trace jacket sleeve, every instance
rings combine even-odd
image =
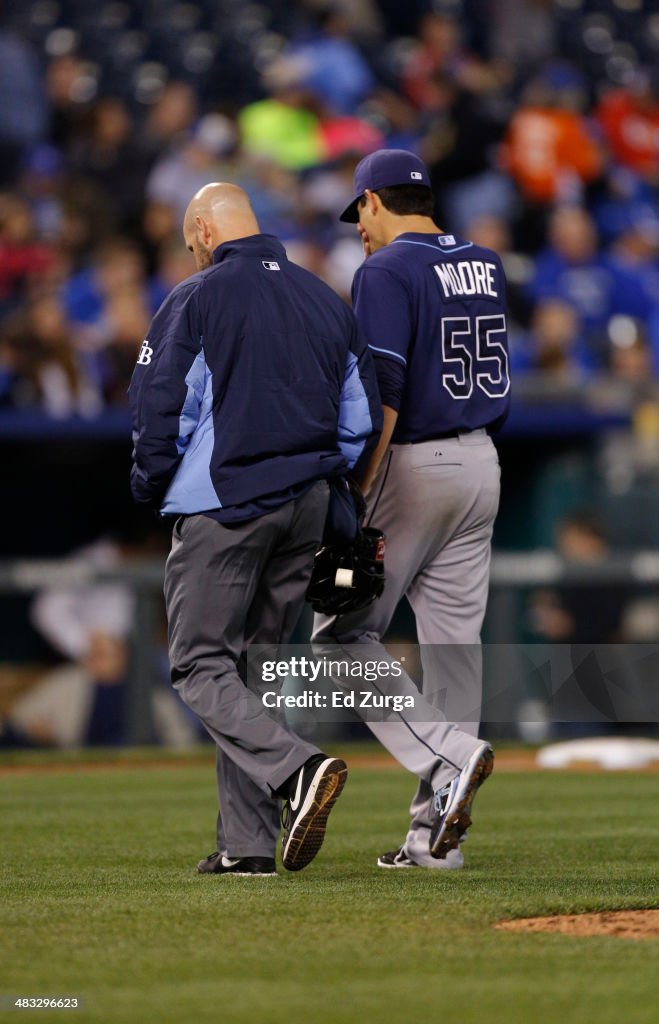
[[[351,344],[347,355],[343,385],[340,396],[338,431],[338,445],[351,470],[371,453],[377,443],[382,429],[383,417],[374,364],[371,354],[354,316],[350,313],[352,324]]]
[[[203,360],[201,319],[199,309],[199,281],[190,280],[179,285],[163,303],[153,320],[139,354],[128,392],[133,424],[133,463],[131,473],[131,490],[135,501],[159,506],[184,454],[198,421],[202,395],[196,367]]]

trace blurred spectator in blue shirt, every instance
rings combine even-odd
[[[594,200],[592,211],[603,244],[608,244],[616,239],[619,235],[633,227],[638,227],[645,231],[659,231],[659,215],[652,188],[630,170],[616,167],[611,170],[606,181],[606,190]]]
[[[74,414],[90,417],[96,416],[101,410],[101,396],[92,378],[87,371],[84,360],[72,344],[72,332],[57,296],[45,294],[32,302],[28,308],[7,322],[0,337],[0,378],[2,382],[1,403],[11,408],[22,409],[40,409],[54,417],[65,418]]]
[[[571,305],[558,299],[546,299],[539,303],[534,312],[530,332],[525,336],[511,339],[510,355],[511,367],[515,371],[541,373],[548,379],[557,384],[573,385],[582,380],[589,370],[588,355],[584,345],[579,315]]]
[[[174,148],[164,152],[154,165],[146,182],[146,193],[148,201],[167,205],[173,210],[176,223],[180,224],[186,211],[188,199],[210,181],[221,180],[238,183],[239,165],[232,159],[238,139],[237,129],[232,120],[221,114],[208,114],[202,118],[191,132],[182,138]]]
[[[329,5],[316,10],[316,29],[292,44],[284,53],[284,59],[289,59],[298,67],[300,83],[314,94],[329,112],[348,115],[364,100],[375,86],[375,79],[365,59],[351,38],[351,25],[349,19],[338,5]]]
[[[48,144],[42,144],[28,152],[18,183],[18,190],[21,196],[29,205],[39,237],[50,242],[57,242],[62,231],[63,219],[62,188],[66,179],[67,170],[63,154],[55,147]]]
[[[529,285],[530,296],[535,303],[548,298],[560,299],[573,306],[581,317],[593,367],[603,364],[605,332],[610,316],[622,314],[645,320],[650,313],[647,296],[641,283],[635,274],[598,251],[596,230],[591,216],[582,207],[566,207],[558,208],[552,215],[549,228],[550,246],[538,257],[535,273]]]
[[[75,324],[92,327],[100,323],[110,295],[125,285],[144,285],[145,269],[144,260],[138,245],[131,238],[117,236],[98,246],[93,254],[91,264],[73,276],[64,286],[63,299],[68,318]]]
[[[21,164],[25,152],[43,140],[46,130],[46,117],[47,109],[44,85],[37,60],[29,43],[4,30],[0,30],[0,95],[2,99],[0,106],[0,184],[12,182]]]

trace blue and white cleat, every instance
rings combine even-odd
[[[474,798],[478,789],[493,771],[494,753],[489,743],[482,743],[477,749],[457,776],[447,786],[435,792],[435,814],[431,827],[429,846],[431,856],[437,859],[445,859],[449,851],[457,848],[461,838],[471,825],[471,810]]]

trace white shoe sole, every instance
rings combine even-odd
[[[378,858],[377,863],[378,867],[389,870],[407,870],[420,866],[415,863],[387,863]]]
[[[261,878],[279,877],[276,871],[274,872],[261,872],[257,873],[253,872],[221,872],[220,874],[225,877]]]
[[[347,766],[342,759],[328,758],[319,765],[307,790],[303,803],[290,827],[288,837],[284,837],[282,852],[283,866],[290,871],[300,870],[309,864],[321,848],[324,838],[328,817],[345,784],[347,776]]]
[[[407,870],[411,868],[416,868],[424,870],[458,870],[464,868],[464,857],[459,849],[455,849],[449,851],[445,858],[441,860],[434,859],[432,864],[423,864],[415,862],[406,864],[394,864],[382,862],[379,857],[377,861],[377,866],[384,869]]]

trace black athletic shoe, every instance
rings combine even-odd
[[[342,791],[347,775],[347,766],[343,760],[320,754],[308,760],[290,780],[288,799],[283,808],[282,823],[284,830],[282,838],[282,859],[284,867],[290,871],[297,871],[307,866],[319,851],[323,841],[328,817],[336,800]]]
[[[459,848],[451,849],[442,860],[435,859],[433,864],[419,863],[410,858],[405,851],[404,845],[397,850],[380,855],[377,860],[377,867],[388,869],[396,869],[417,868],[425,870],[433,869],[452,870],[464,868],[464,858],[462,852]],[[462,835],[460,843],[467,837]]]
[[[405,852],[404,846],[400,846],[397,850],[382,854],[378,857],[377,866],[382,868],[395,869],[418,867],[417,863],[412,860]]]
[[[198,863],[197,868],[198,873],[205,873],[228,874],[246,877],[271,877],[277,875],[275,862],[274,858],[249,857],[232,859],[220,854],[219,850],[215,851],[206,858]]]

